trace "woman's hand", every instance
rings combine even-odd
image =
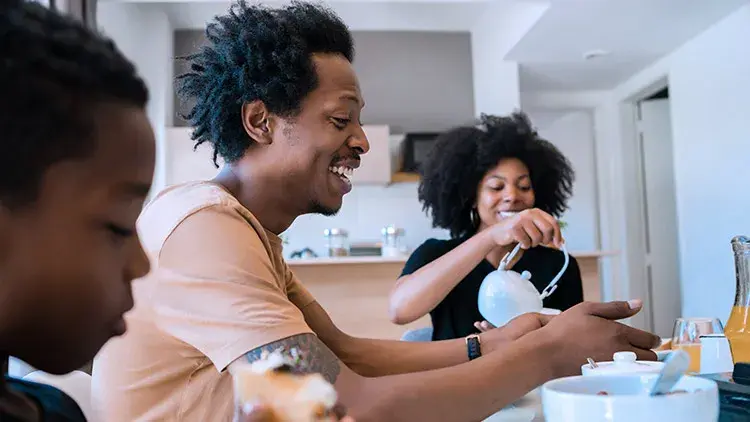
[[[562,246],[563,240],[558,221],[551,215],[539,209],[534,208],[525,210],[513,216],[503,219],[489,228],[493,240],[499,246],[509,246],[519,242],[523,249],[529,249],[541,245],[552,245],[558,248]]]
[[[485,320],[480,322],[475,322],[474,325],[475,328],[481,332],[479,333],[487,332],[496,327],[487,321]]]

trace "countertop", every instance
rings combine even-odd
[[[287,259],[286,262],[291,266],[333,265],[376,264],[382,264],[405,263],[408,258],[408,255],[396,257],[366,256],[330,257],[308,258],[303,258]],[[600,258],[618,255],[619,251],[574,251],[570,254],[578,259],[593,258]]]

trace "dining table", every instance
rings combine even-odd
[[[534,389],[516,402],[485,419],[484,422],[542,422],[545,420],[543,415],[541,395],[541,388]]]

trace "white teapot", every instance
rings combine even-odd
[[[548,313],[559,313],[557,310],[543,308],[543,300],[556,290],[558,281],[567,269],[569,262],[569,255],[564,245],[560,248],[564,254],[564,264],[560,271],[540,294],[530,280],[532,276],[528,271],[524,271],[520,274],[506,268],[520,250],[521,247],[519,243],[515,248],[502,259],[497,270],[492,272],[487,275],[480,286],[478,298],[478,308],[481,315],[490,323],[497,327],[504,325],[514,318],[525,313],[535,312]]]

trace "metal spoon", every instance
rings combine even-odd
[[[655,396],[669,393],[677,382],[678,382],[688,369],[690,361],[690,356],[684,351],[679,349],[672,352],[664,361],[665,364],[651,390],[650,396]]]
[[[598,367],[598,366],[595,361],[591,358],[587,358],[587,360],[589,364],[591,369],[594,369]]]

